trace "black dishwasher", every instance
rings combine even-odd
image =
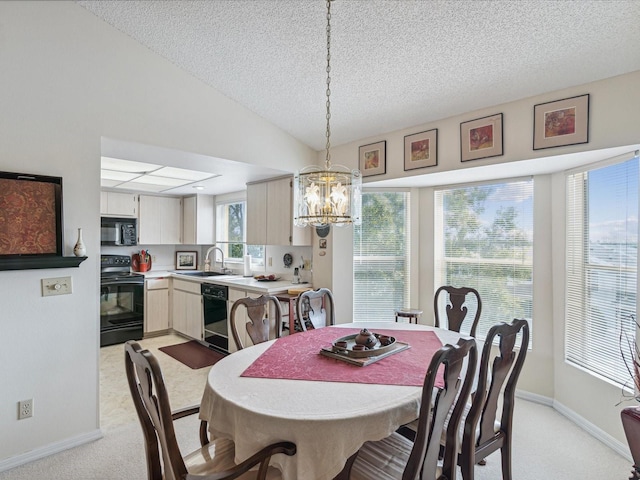
[[[229,353],[228,329],[227,314],[228,286],[203,283],[201,285],[201,292],[203,299],[204,333],[204,341],[211,347],[224,353]]]

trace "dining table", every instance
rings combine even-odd
[[[207,421],[210,435],[232,439],[235,443],[236,461],[242,461],[270,443],[289,440],[297,445],[295,456],[279,454],[272,456],[271,464],[281,470],[283,480],[332,480],[341,472],[347,460],[367,441],[379,440],[391,434],[399,427],[416,419],[419,414],[422,386],[431,357],[444,344],[456,344],[460,338],[473,338],[464,334],[421,324],[386,322],[354,322],[325,327],[265,342],[237,351],[214,364],[209,372],[200,408],[200,419]],[[322,348],[330,349],[334,341],[342,337],[356,334],[364,327],[371,332],[390,337],[399,344],[407,344],[408,348],[365,366],[359,366],[319,354]]]

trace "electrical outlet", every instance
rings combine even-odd
[[[269,257],[268,260],[268,266],[270,266],[271,268],[272,264],[272,257]]]
[[[32,417],[33,415],[33,399],[29,399],[18,402],[18,419],[20,420]]]
[[[42,296],[63,295],[72,293],[72,282],[71,277],[59,277],[55,278],[41,279],[42,285]]]

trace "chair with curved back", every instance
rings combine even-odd
[[[318,288],[320,289],[306,291],[300,294],[296,303],[296,328],[300,328],[303,332],[310,328],[313,329],[335,324],[335,316],[334,301],[332,293],[328,288]]]
[[[270,340],[271,323],[269,315],[270,305],[273,305],[275,316],[275,338],[280,338],[282,331],[282,312],[279,300],[275,296],[265,295],[255,298],[247,297],[236,300],[233,305],[230,312],[230,321],[232,334],[238,350],[244,349],[244,343],[240,338],[236,317],[239,306],[244,306],[246,309],[247,320],[246,325],[246,330],[253,344],[261,343]]]
[[[196,406],[171,413],[169,399],[160,366],[155,356],[134,341],[128,341],[125,345],[125,367],[129,387],[144,435],[148,480],[180,480],[215,479],[222,480],[239,478],[263,480],[267,478],[281,478],[277,469],[268,466],[271,456],[277,454],[295,455],[296,445],[290,442],[278,442],[265,447],[246,460],[238,464],[234,462],[235,446],[231,440],[220,438],[209,441],[206,432],[206,425],[199,438],[203,447],[183,457],[177,444],[173,421],[198,412],[200,407]]]
[[[525,360],[529,343],[529,326],[527,321],[522,319],[514,319],[510,324],[502,323],[493,326],[489,331],[485,340],[479,367],[478,386],[473,395],[473,399],[463,421],[463,430],[459,460],[463,480],[474,480],[474,465],[481,462],[489,455],[497,450],[501,450],[502,474],[503,480],[512,480],[511,459],[512,426],[516,385]],[[496,339],[500,341],[497,351],[492,349]],[[501,404],[500,419],[498,415],[500,402]]]
[[[479,322],[482,306],[481,298],[477,290],[469,287],[462,287],[458,288],[451,286],[440,286],[437,290],[434,296],[435,327],[440,327],[440,300],[442,292],[445,292],[448,296],[446,307],[447,329],[454,331],[459,332],[466,317],[468,312],[468,308],[465,304],[471,298],[475,297],[477,304],[475,315],[469,331],[471,336],[476,336],[476,329]]]
[[[458,429],[462,414],[473,385],[477,361],[477,347],[474,339],[460,339],[457,345],[446,344],[436,352],[432,358],[426,374],[422,392],[421,404],[415,441],[412,442],[398,433],[394,433],[382,440],[374,442],[366,442],[356,455],[350,458],[339,478],[349,478],[353,480],[422,479],[455,479],[458,444]],[[440,440],[443,433],[447,440],[441,465],[439,464]],[[435,387],[435,383],[441,366],[443,366],[444,387]],[[466,371],[463,371],[464,359],[467,358]],[[449,422],[445,428],[447,418]]]

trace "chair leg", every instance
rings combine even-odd
[[[506,439],[504,444],[501,449],[502,476],[502,480],[512,480],[511,457],[511,447],[509,439]]]
[[[463,480],[474,480],[474,471],[475,465],[473,464],[469,464],[471,465],[466,465],[463,467],[461,467],[461,475]]]
[[[343,469],[333,480],[349,480],[352,467],[357,457],[358,453],[357,451],[355,454],[354,454],[347,460]]]
[[[475,461],[474,463],[475,455],[464,455],[460,454],[458,458],[458,464],[460,468],[461,474],[463,480],[474,480],[474,475]]]

